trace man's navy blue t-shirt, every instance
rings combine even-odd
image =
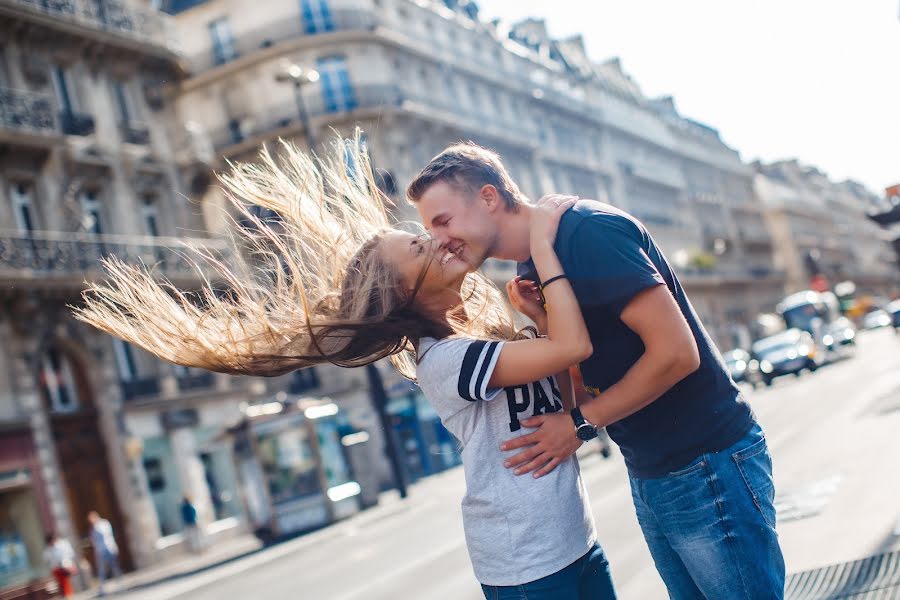
[[[601,392],[619,381],[644,353],[644,346],[639,336],[620,320],[621,311],[640,292],[656,285],[666,285],[676,300],[693,333],[699,351],[700,367],[645,408],[607,427],[610,436],[619,445],[631,474],[640,478],[660,477],[687,465],[703,453],[724,450],[740,440],[754,422],[753,414],[726,369],[723,361],[692,307],[677,277],[643,225],[625,212],[599,202],[582,200],[562,216],[555,245],[557,254],[579,302],[593,344],[594,354],[579,365],[585,386]],[[534,279],[534,266],[530,262],[519,264],[519,275]]]

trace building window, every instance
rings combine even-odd
[[[68,413],[75,412],[79,407],[77,391],[72,367],[67,357],[56,348],[50,348],[43,356],[41,364],[40,384],[48,400],[51,412],[58,413]]]
[[[57,96],[63,113],[67,114],[71,114],[77,111],[76,97],[74,95],[69,73],[61,67],[57,66],[53,68],[52,77]]]
[[[35,230],[35,225],[33,212],[32,188],[28,183],[21,182],[11,184],[10,193],[16,225],[20,232],[31,232]]]
[[[215,64],[223,64],[235,59],[237,55],[229,22],[225,17],[211,22],[208,26],[212,42],[213,50],[213,55]]]
[[[138,108],[130,91],[126,83],[121,81],[113,81],[113,92],[118,112],[122,123],[125,124],[139,119]]]
[[[130,344],[118,338],[113,338],[114,352],[120,381],[125,382],[131,382],[138,378],[138,374],[132,348]]]
[[[339,112],[350,111],[356,108],[357,104],[350,80],[345,57],[329,57],[318,60],[317,67],[320,77],[324,104],[326,112]]]
[[[301,0],[301,11],[304,27],[304,31],[309,34],[333,31],[335,29],[331,11],[327,0]]]
[[[158,211],[156,198],[151,195],[144,196],[142,207],[142,217],[146,233],[151,236],[155,237],[160,235],[158,223]]]
[[[82,227],[86,232],[98,235],[103,233],[103,220],[101,214],[101,206],[95,190],[83,190],[79,195],[80,202],[82,209]]]

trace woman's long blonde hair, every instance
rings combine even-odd
[[[259,164],[234,164],[220,179],[237,216],[228,219],[232,251],[224,257],[196,248],[188,250],[204,282],[200,290],[181,290],[143,265],[128,265],[113,256],[103,262],[109,277],[105,282],[92,284],[83,294],[84,306],[72,308],[78,319],[176,364],[232,374],[274,376],[324,362],[353,368],[390,356],[403,375],[415,378],[414,348],[421,337],[459,335],[508,340],[517,336],[512,317],[498,289],[481,273],[468,274],[462,286],[460,307],[446,320],[429,318],[417,309],[415,301],[424,271],[413,291],[406,290],[398,273],[383,258],[380,250],[382,235],[389,230],[388,200],[378,188],[357,132],[356,140],[335,140],[327,157],[313,159],[285,141],[277,158],[263,148]],[[272,211],[265,218],[256,207]]]

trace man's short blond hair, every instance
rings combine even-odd
[[[488,184],[493,185],[498,191],[508,210],[518,211],[518,207],[526,202],[526,198],[512,179],[502,163],[498,154],[472,142],[455,144],[447,148],[429,162],[419,173],[407,188],[407,199],[413,203],[418,202],[428,189],[436,183],[444,181],[468,191],[474,191]]]

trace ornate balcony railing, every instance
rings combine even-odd
[[[174,39],[167,15],[153,9],[136,6],[123,0],[0,0],[0,4],[14,5],[93,29],[104,31],[174,50],[175,45]]]
[[[235,37],[227,48],[211,49],[189,58],[191,71],[195,74],[217,66],[231,62],[241,57],[277,44],[286,41],[329,33],[353,31],[372,31],[377,23],[376,15],[371,12],[351,9],[347,10],[332,10],[326,27],[324,25],[313,32],[306,31],[300,18],[284,19],[275,23],[270,23],[257,29]]]
[[[172,278],[190,278],[198,276],[186,253],[185,244],[206,249],[220,256],[226,256],[229,252],[228,247],[220,240],[114,235],[97,235],[68,232],[18,232],[0,231],[0,279],[22,279],[73,278],[79,285],[88,274],[100,274],[100,259],[113,255],[130,264],[142,263],[164,276]]]
[[[328,105],[319,90],[303,93],[303,100],[306,113],[310,119],[330,114],[339,115],[366,108],[375,108],[388,105],[399,106],[403,97],[398,88],[391,85],[372,85],[353,88],[352,98],[339,105]],[[237,144],[249,139],[262,138],[271,132],[288,126],[299,121],[299,109],[295,100],[266,110],[266,114],[246,119],[238,126],[233,126],[220,130],[212,135],[213,146],[218,150]]]
[[[57,129],[52,99],[49,95],[7,88],[0,88],[0,128],[12,129],[25,132],[56,133]]]
[[[149,130],[146,125],[141,123],[132,121],[133,122],[122,123],[120,126],[120,130],[124,141],[131,144],[141,145],[145,145],[149,143],[150,137]]]
[[[141,397],[154,396],[160,394],[160,388],[159,379],[155,377],[148,377],[127,381],[120,381],[123,396],[125,400],[130,400]]]
[[[180,391],[185,391],[209,388],[213,386],[214,380],[212,372],[205,371],[207,372],[194,373],[177,377],[178,387]]]
[[[92,116],[86,114],[71,112],[62,112],[60,116],[63,133],[70,135],[86,136],[94,133],[95,129],[95,122]]]

